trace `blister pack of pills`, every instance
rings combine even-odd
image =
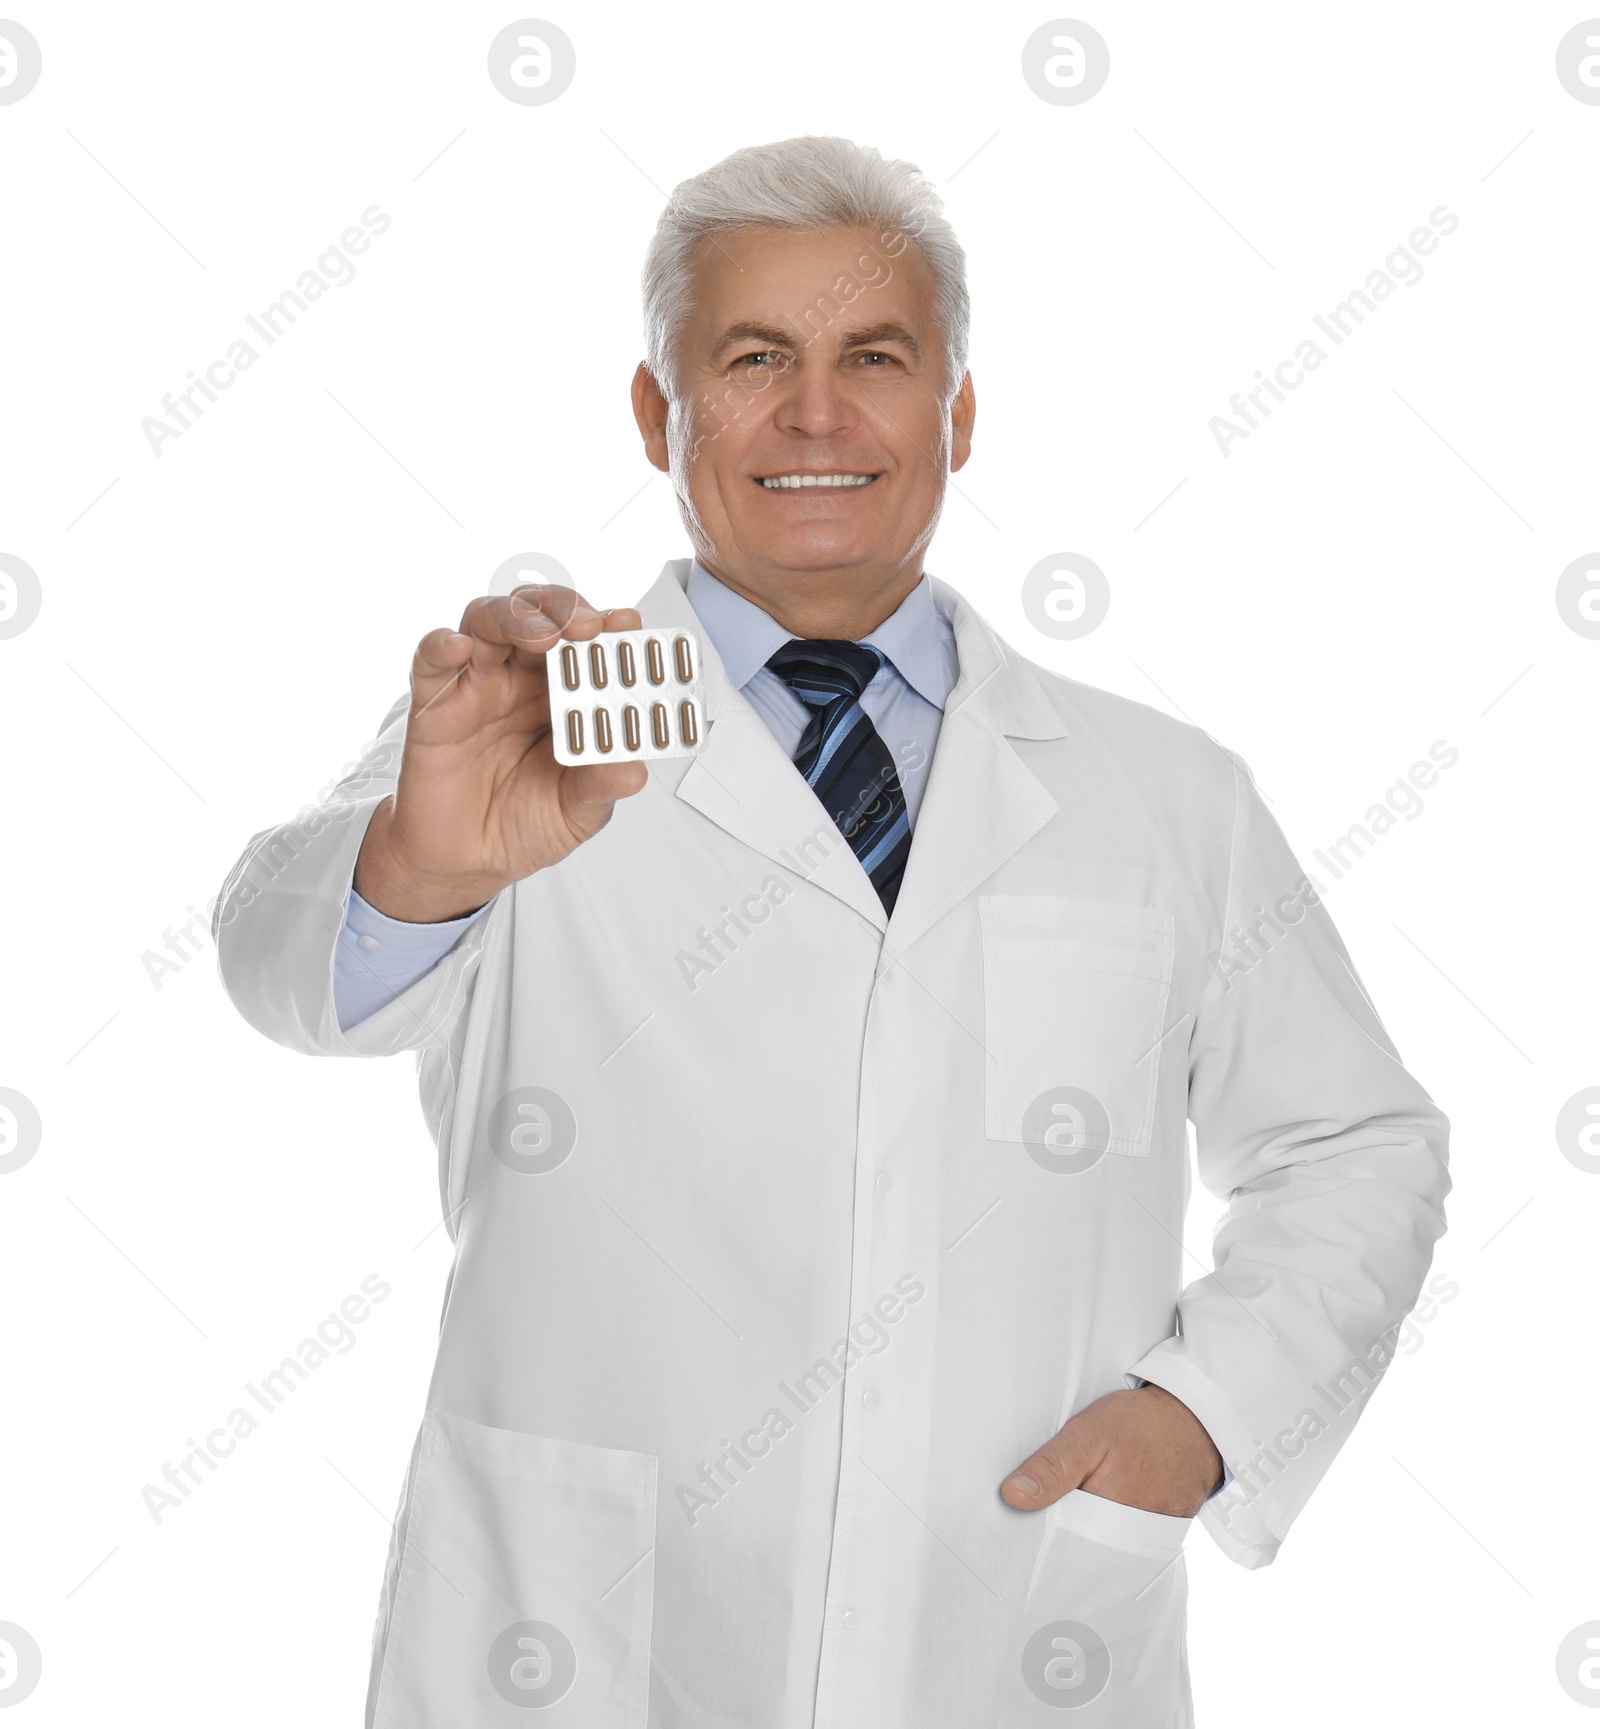
[[[587,642],[555,644],[546,654],[555,758],[564,765],[575,766],[607,761],[648,760],[694,754],[700,747],[705,733],[701,704],[701,655],[698,637],[685,629],[606,632]]]

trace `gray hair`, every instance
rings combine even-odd
[[[840,137],[806,136],[739,150],[673,189],[650,242],[642,274],[647,367],[667,397],[675,395],[675,343],[693,304],[690,268],[695,247],[705,235],[748,226],[773,226],[804,230],[866,225],[887,236],[899,231],[917,245],[930,267],[935,283],[935,314],[946,348],[946,391],[954,393],[966,371],[970,311],[963,252],[932,185],[911,162],[885,159],[878,150]]]

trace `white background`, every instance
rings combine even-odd
[[[290,1055],[251,1032],[221,995],[211,945],[155,985],[144,957],[213,895],[250,834],[293,815],[355,756],[402,688],[412,646],[524,550],[556,556],[598,601],[631,602],[687,544],[668,483],[644,462],[626,396],[641,345],[637,272],[666,190],[741,144],[838,132],[917,162],[939,186],[970,261],[977,435],[928,565],[1045,665],[1188,717],[1243,754],[1328,902],[1402,1056],[1454,1122],[1450,1227],[1434,1262],[1458,1292],[1419,1328],[1271,1570],[1236,1569],[1198,1528],[1190,1541],[1192,1670],[1202,1725],[1585,1722],[1555,1680],[1559,1640],[1600,1613],[1594,1480],[1597,1177],[1560,1156],[1553,1119],[1570,1095],[1597,1083],[1592,750],[1600,650],[1557,613],[1557,574],[1596,546],[1595,196],[1600,116],[1557,82],[1555,45],[1587,13],[1551,3],[1212,7],[1084,1],[1112,54],[1107,86],[1083,106],[1049,106],[1020,77],[1021,45],[1051,10],[707,6],[685,14],[567,4],[547,12],[577,45],[577,80],[549,107],[510,104],[486,76],[488,41],[523,12],[496,6],[63,7],[13,0],[44,53],[38,88],[0,113],[3,550],[30,563],[44,590],[38,622],[0,647],[6,869],[0,1081],[33,1099],[45,1124],[39,1155],[0,1181],[5,1417],[0,1613],[39,1640],[46,1670],[17,1723],[358,1723],[389,1523],[426,1389],[449,1253],[409,1061],[336,1064]],[[1415,285],[1397,292],[1254,434],[1222,456],[1207,426],[1442,204],[1460,218]],[[373,1272],[393,1292],[280,1411],[158,1526],[140,1493]],[[140,426],[375,203],[393,227],[200,421],[153,455]],[[1111,582],[1110,616],[1081,642],[1049,641],[1022,614],[1022,574],[1060,550],[1094,559]],[[1338,882],[1314,861],[1440,739],[1460,762]],[[1189,1237],[1201,1272],[1219,1202],[1199,1191]]]

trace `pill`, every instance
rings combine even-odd
[[[694,754],[707,745],[709,729],[702,705],[703,652],[699,634],[686,626],[606,633],[581,643],[557,642],[546,651],[553,752],[557,761],[570,766],[597,761],[653,760]]]

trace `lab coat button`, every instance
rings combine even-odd
[[[847,1608],[841,1616],[841,1625],[848,1630],[853,1630],[859,1627],[862,1620],[861,1612],[854,1608]]]
[[[380,946],[378,940],[369,935],[362,935],[357,938],[358,946],[369,953],[377,950]]]
[[[869,1389],[863,1393],[862,1400],[863,1406],[868,1409],[875,1409],[879,1402],[879,1393],[874,1389]]]
[[[880,1192],[888,1191],[892,1185],[892,1180],[890,1176],[884,1173],[880,1173],[876,1178],[875,1187]]]

